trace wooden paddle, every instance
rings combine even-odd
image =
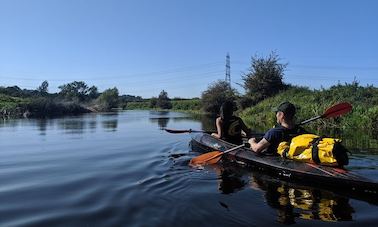
[[[223,154],[228,153],[233,150],[238,149],[246,145],[241,145],[230,149],[223,152],[219,151],[214,151],[203,154],[198,156],[194,158],[190,161],[190,165],[194,166],[197,165],[214,164],[218,162]],[[302,125],[321,118],[328,118],[337,117],[345,114],[351,111],[352,107],[350,103],[344,102],[335,105],[327,109],[324,114],[317,116],[307,120],[301,122],[299,125]]]

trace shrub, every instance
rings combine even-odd
[[[230,101],[234,101],[236,100],[237,92],[235,89],[230,88],[229,84],[226,81],[220,80],[208,86],[208,89],[203,92],[201,97],[203,110],[207,113],[213,114],[217,114],[219,111],[220,107],[222,103],[228,100]]]

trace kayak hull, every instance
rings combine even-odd
[[[270,156],[258,154],[252,151],[248,148],[241,148],[223,155],[227,160],[236,162],[254,169],[272,174],[282,179],[320,186],[326,187],[331,190],[348,191],[359,194],[363,194],[368,196],[374,200],[369,202],[378,204],[378,183],[372,180],[356,174],[346,169],[319,165],[285,159],[279,156]],[[207,152],[216,150],[223,151],[227,150],[236,146],[236,145],[227,142],[213,137],[207,134],[198,134],[192,138],[191,145],[194,150],[201,152]]]

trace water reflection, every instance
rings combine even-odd
[[[64,131],[68,134],[80,134],[84,133],[84,130],[86,126],[86,122],[82,119],[64,119],[58,121],[58,128]]]
[[[89,116],[85,117],[71,118],[57,119],[56,123],[59,129],[63,130],[67,134],[81,134],[89,132],[92,133],[96,132],[99,123],[106,132],[115,132],[118,127],[118,117],[117,119],[118,114],[113,113],[109,114],[106,114]]]
[[[349,198],[340,196],[328,191],[320,189],[282,181],[261,173],[244,170],[239,167],[229,166],[218,166],[212,166],[219,176],[218,189],[224,194],[234,193],[249,187],[255,190],[260,190],[264,192],[264,197],[268,205],[277,211],[277,222],[284,224],[292,224],[296,223],[296,219],[311,220],[319,220],[327,222],[348,221],[353,221],[352,214],[356,212],[349,202]]]
[[[216,117],[216,116],[209,115],[197,114],[193,114],[192,113],[191,118],[201,122],[202,126],[202,130],[208,131],[212,131],[216,129],[215,121]]]
[[[110,131],[115,132],[117,128],[118,124],[118,120],[117,119],[113,119],[111,120],[106,120],[102,121],[102,124],[103,128],[107,130],[108,131]]]
[[[342,221],[349,221],[353,220],[352,215],[355,211],[349,203],[349,198],[339,196],[327,191],[314,188],[291,184],[280,181],[275,181],[264,175],[254,173],[251,177],[251,181],[250,183],[251,187],[265,191],[265,195],[264,195],[268,205],[277,210],[277,221],[286,224],[291,224],[295,223],[295,218],[311,220],[320,220],[329,222]]]
[[[39,131],[40,131],[40,135],[46,135],[47,127],[48,124],[47,119],[38,119],[36,123]]]

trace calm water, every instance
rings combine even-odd
[[[178,113],[139,111],[129,111],[116,114],[92,114],[83,116],[44,120],[26,119],[0,122],[0,226],[266,226],[288,224],[294,224],[298,226],[309,225],[357,226],[362,224],[366,226],[376,226],[378,219],[378,206],[352,197],[288,182],[281,181],[263,174],[225,164],[198,169],[188,167],[189,160],[199,154],[189,148],[190,134],[170,134],[160,129],[165,127],[179,129],[196,129],[207,128],[208,122],[194,119],[184,114]],[[361,174],[378,180],[377,154],[362,151],[352,156],[350,167]]]

